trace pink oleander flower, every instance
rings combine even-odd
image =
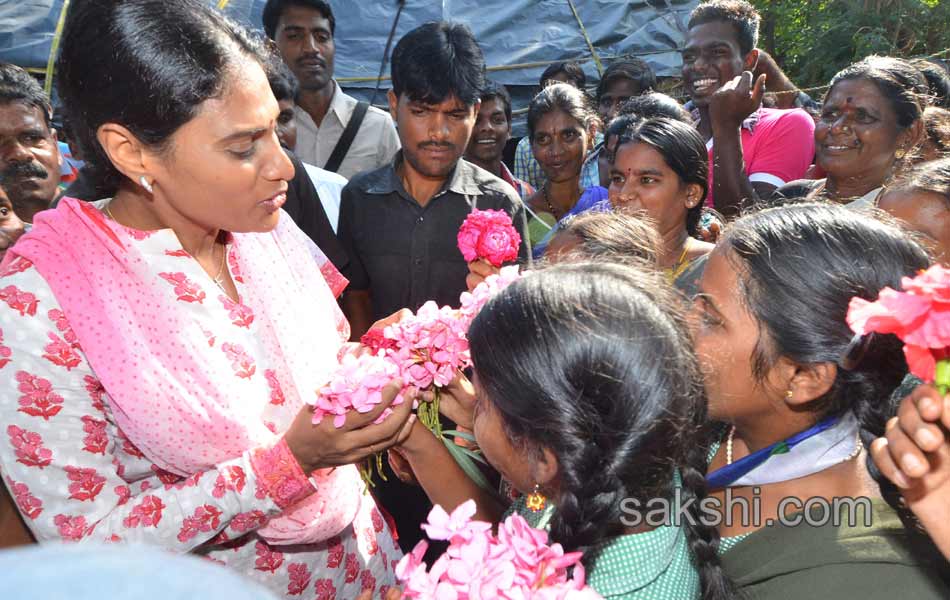
[[[459,249],[467,262],[484,259],[496,267],[500,267],[503,263],[517,260],[521,237],[517,230],[513,226],[512,219],[504,210],[476,210],[471,212],[465,220],[460,228],[457,239]]]
[[[499,273],[491,275],[479,284],[470,292],[463,292],[460,297],[460,314],[466,325],[466,332],[471,322],[478,313],[491,298],[523,275],[519,271],[519,267],[514,265],[501,268]]]
[[[950,270],[937,264],[913,278],[905,277],[902,281],[903,292],[884,287],[875,303],[859,298],[852,298],[846,320],[854,332],[862,335],[872,332],[897,335],[904,343],[904,352],[911,372],[925,381],[933,382],[937,374],[937,362],[950,360]]]
[[[440,308],[430,300],[420,308],[414,316],[386,327],[384,331],[385,337],[395,342],[395,349],[386,351],[386,356],[395,363],[405,384],[424,389],[434,386],[446,386],[452,381],[457,370],[467,367],[471,363],[466,335],[467,325],[459,316],[458,311],[445,307]]]
[[[500,525],[498,535],[492,535],[491,524],[470,520],[475,512],[475,503],[470,499],[449,514],[438,506],[434,507],[423,527],[431,539],[449,540],[449,549],[427,570],[422,558],[428,546],[424,540],[397,564],[395,572],[406,598],[423,599],[455,599],[460,600],[494,598],[513,600],[586,600],[601,597],[586,585],[580,552],[565,553],[559,544],[548,545],[547,533],[530,527],[521,516],[513,515]],[[568,568],[574,568],[570,576]]]
[[[339,366],[334,372],[329,382],[318,391],[314,404],[313,423],[320,423],[325,416],[334,415],[334,426],[338,428],[342,426],[349,411],[354,410],[361,413],[371,412],[382,400],[382,390],[390,381],[398,376],[398,370],[395,364],[382,354],[365,354],[358,357],[349,353],[343,357]],[[402,404],[403,396],[400,392],[391,406]],[[387,409],[375,422],[382,422],[391,411]]]

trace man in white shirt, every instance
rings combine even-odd
[[[401,145],[392,120],[388,114],[374,107],[368,107],[348,147],[336,150],[350,121],[361,112],[358,100],[344,93],[333,77],[335,20],[329,4],[323,0],[268,0],[263,12],[264,29],[268,36],[275,41],[284,61],[298,79],[300,87],[295,114],[298,135],[296,152],[302,161],[337,173],[348,179],[361,172],[374,170],[391,162]]]

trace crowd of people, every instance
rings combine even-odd
[[[217,562],[258,583],[247,597],[399,598],[396,563],[424,537],[420,527],[434,504],[450,511],[474,498],[477,518],[494,524],[518,513],[569,551],[581,551],[588,584],[603,598],[688,600],[815,598],[946,598],[950,589],[950,397],[910,376],[902,346],[894,335],[856,335],[845,320],[852,297],[870,299],[934,264],[950,267],[950,74],[938,63],[872,55],[836,73],[820,100],[798,89],[757,43],[760,15],[745,0],[707,0],[691,13],[682,50],[685,104],[659,91],[657,77],[643,59],[619,58],[609,64],[592,90],[579,63],[558,62],[545,69],[527,111],[527,131],[506,165],[514,112],[508,90],[487,78],[484,55],[469,27],[431,22],[404,34],[392,51],[387,111],[346,94],[334,78],[336,20],[325,0],[267,0],[260,34],[249,32],[200,0],[91,0],[69,7],[56,64],[58,133],[50,100],[34,78],[16,65],[0,65],[0,373],[0,547],[35,542],[140,543]],[[484,456],[491,491],[476,483],[389,383],[375,409],[313,424],[312,398],[347,353],[359,353],[363,334],[397,322],[429,301],[457,307],[460,295],[499,271],[485,260],[466,262],[456,244],[460,225],[474,209],[504,211],[520,234],[517,263],[529,273],[492,298],[468,329],[472,366],[439,392],[441,416]],[[840,499],[868,499],[861,517],[792,526],[786,519]],[[675,499],[682,518],[630,523],[655,501]],[[368,487],[355,466],[382,451],[388,460]],[[736,518],[735,499],[755,505],[754,518]],[[86,577],[122,578],[91,563]],[[189,566],[168,562],[184,589]],[[431,402],[431,390],[412,390],[412,400]],[[436,561],[445,547],[433,543],[425,556]],[[49,560],[75,560],[59,550]]]

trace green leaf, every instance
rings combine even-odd
[[[447,437],[458,437],[465,440],[473,443],[477,443],[477,441],[473,435],[473,434],[456,430],[444,430],[443,435]]]
[[[453,458],[464,472],[471,479],[481,488],[493,495],[497,493],[470,457],[464,451],[464,449],[449,440],[443,439],[443,442]]]

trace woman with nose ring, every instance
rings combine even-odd
[[[681,122],[666,118],[650,118],[635,124],[620,137],[610,170],[609,202],[614,209],[640,211],[655,223],[662,242],[658,251],[658,263],[670,280],[680,289],[688,292],[701,274],[703,261],[699,261],[715,247],[699,239],[699,222],[707,190],[708,164],[705,144],[696,129]]]
[[[872,206],[886,183],[911,163],[910,159],[923,134],[922,117],[927,86],[924,77],[908,61],[889,57],[871,56],[842,70],[833,78],[815,130],[816,163],[827,175],[826,179],[793,181],[775,190],[774,201],[824,198],[856,208]]]

